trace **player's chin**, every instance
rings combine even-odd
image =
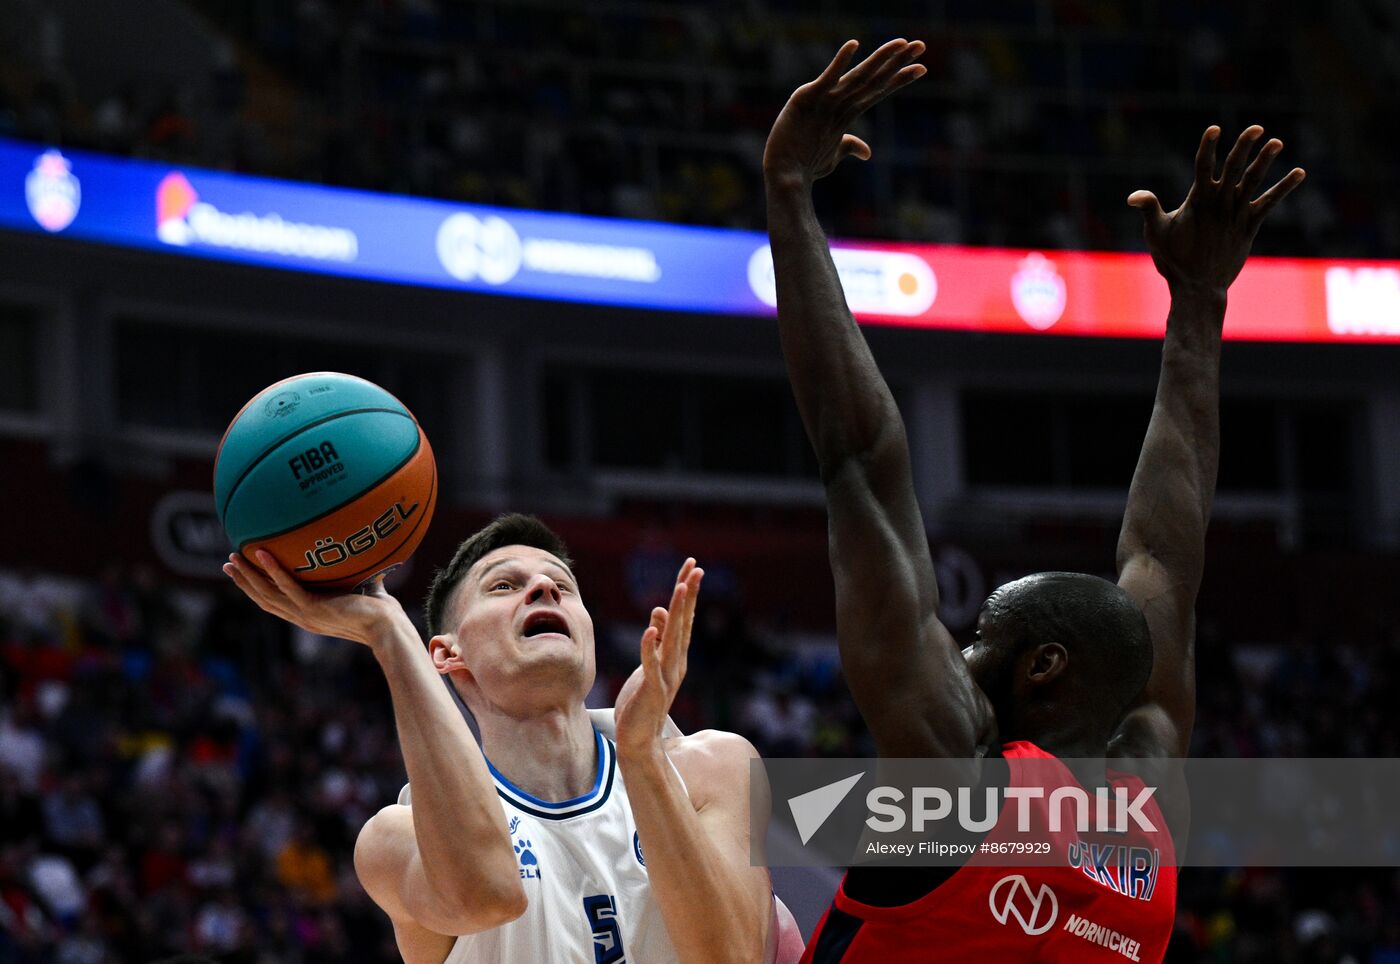
[[[572,674],[580,670],[587,660],[587,654],[582,642],[560,634],[542,634],[542,636],[522,638],[518,645],[517,658],[521,666],[531,670],[549,673],[566,672]]]
[[[522,651],[527,652],[533,649],[549,647],[563,647],[573,649],[578,647],[578,643],[569,635],[556,632],[547,632],[531,635],[520,636],[518,643]]]

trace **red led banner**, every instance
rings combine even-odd
[[[1169,303],[1168,289],[1147,255],[1110,253],[1015,250],[836,242],[836,258],[852,305],[861,321],[913,327],[1007,333],[1161,338]],[[1233,340],[1361,343],[1400,342],[1400,263],[1252,257],[1230,290],[1225,336]],[[859,292],[861,267],[847,262],[851,255],[874,264],[878,251],[891,260],[885,267],[887,282]]]
[[[486,207],[345,190],[73,152],[0,139],[0,228],[266,267],[563,302],[742,316],[770,315],[777,300],[766,235],[750,232]],[[1160,338],[1168,306],[1167,288],[1146,255],[992,249],[837,241],[832,250],[849,304],[862,321],[925,328],[1014,333]],[[1231,290],[1225,334],[1230,339],[1317,342],[1400,342],[1400,263],[1253,258]]]

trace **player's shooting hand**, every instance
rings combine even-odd
[[[386,591],[381,580],[375,580],[364,591],[330,595],[312,592],[299,583],[265,550],[258,550],[256,566],[241,554],[232,554],[222,569],[246,595],[263,610],[312,633],[346,639],[370,646],[395,620],[408,619],[399,602]]]
[[[693,558],[686,560],[678,575],[669,608],[656,607],[652,612],[650,624],[641,638],[641,664],[627,680],[617,698],[615,712],[615,738],[620,753],[643,753],[658,749],[668,713],[685,675],[694,614],[703,573]]]
[[[846,70],[859,44],[854,40],[847,41],[818,78],[797,88],[777,118],[767,140],[763,161],[765,178],[772,182],[806,186],[830,173],[847,155],[868,161],[872,151],[863,140],[847,132],[858,116],[893,92],[924,75],[926,67],[914,62],[925,50],[924,42],[899,39],[887,42],[854,68]]]
[[[1269,139],[1251,162],[1250,155],[1265,131],[1257,125],[1245,129],[1229,152],[1218,180],[1215,175],[1217,146],[1221,128],[1213,126],[1205,131],[1196,156],[1194,182],[1179,208],[1166,214],[1154,193],[1140,189],[1128,197],[1128,204],[1141,210],[1145,220],[1145,236],[1156,267],[1173,288],[1184,287],[1223,295],[1244,265],[1257,232],[1268,212],[1303,181],[1306,173],[1298,167],[1256,197],[1271,164],[1284,147],[1279,139]]]

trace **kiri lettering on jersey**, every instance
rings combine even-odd
[[[1160,852],[1157,848],[1135,847],[1112,844],[1095,844],[1077,840],[1068,847],[1067,858],[1070,866],[1080,869],[1090,879],[1119,893],[1139,900],[1150,901],[1154,894],[1160,868]]]

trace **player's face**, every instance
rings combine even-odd
[[[972,679],[997,708],[1009,694],[1013,664],[1012,653],[1013,647],[1000,636],[995,621],[989,618],[985,605],[978,618],[976,638],[973,643],[962,651]]]
[[[541,696],[554,690],[575,691],[580,699],[592,685],[594,674],[594,628],[571,571],[553,553],[527,546],[505,546],[486,555],[471,568],[458,588],[456,603],[458,618],[456,637],[463,660],[488,698],[505,697],[514,684],[526,682]]]

